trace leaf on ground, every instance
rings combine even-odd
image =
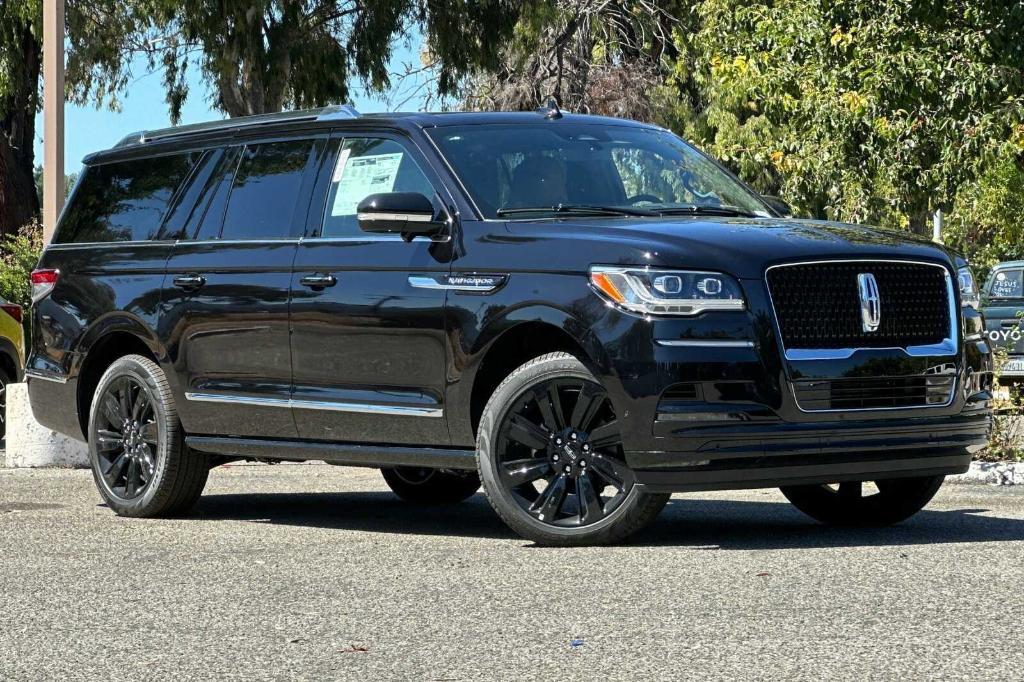
[[[340,653],[368,653],[370,649],[365,645],[357,643],[350,643],[350,646],[339,650]]]

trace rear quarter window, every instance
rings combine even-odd
[[[71,243],[144,241],[154,238],[177,191],[201,156],[199,152],[148,158],[87,167],[65,212],[55,238],[54,243]]]

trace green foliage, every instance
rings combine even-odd
[[[30,274],[38,262],[43,248],[42,226],[34,222],[25,226],[16,234],[8,235],[0,241],[0,297],[14,303],[18,303],[27,309],[31,303],[31,291]]]
[[[930,212],[939,207],[957,213],[956,198],[984,176],[1006,146],[1024,143],[1024,6],[1017,2],[940,0],[923,1],[901,0],[794,0],[752,3],[745,0],[702,0],[680,14],[684,22],[675,33],[679,55],[668,81],[676,94],[666,122],[736,169],[743,178],[765,193],[780,194],[803,214],[926,231]]]
[[[945,242],[962,252],[972,254],[971,262],[975,270],[982,276],[999,261],[1024,259],[1024,160],[1016,148],[1007,145],[996,159],[981,175],[977,182],[966,185],[957,195],[954,212],[948,221]]]
[[[163,65],[172,119],[176,120],[187,95],[186,73],[195,66],[216,91],[216,105],[231,116],[272,112],[288,107],[301,108],[348,101],[350,83],[355,78],[372,91],[381,92],[390,86],[388,66],[393,44],[415,27],[424,35],[428,58],[437,69],[437,85],[442,95],[454,91],[459,75],[471,70],[496,68],[499,47],[509,40],[520,11],[531,3],[500,0],[239,0],[142,0],[138,5],[148,7],[160,40],[152,40],[151,62]]]

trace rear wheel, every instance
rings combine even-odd
[[[617,415],[604,388],[577,358],[565,353],[554,353],[537,358],[516,369],[497,389],[484,409],[478,435],[477,454],[484,491],[499,516],[519,534],[542,545],[586,545],[619,542],[651,522],[665,505],[670,495],[642,492],[624,457]]]
[[[187,510],[197,501],[207,481],[209,464],[206,456],[189,450],[184,444],[184,434],[165,375],[158,365],[143,356],[129,355],[116,360],[102,376],[94,394],[89,423],[89,453],[93,473],[98,489],[110,508],[121,516],[148,517],[173,515]]]
[[[480,486],[480,481],[476,473],[471,471],[466,472],[416,467],[396,467],[381,469],[384,479],[395,494],[406,501],[421,504],[452,504],[460,502],[475,494]]]
[[[781,488],[782,493],[795,506],[809,516],[825,524],[845,526],[887,526],[904,520],[920,511],[935,495],[944,481],[944,476],[923,477],[880,480],[873,483],[856,481],[827,485],[790,486]]]

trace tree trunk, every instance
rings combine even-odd
[[[34,159],[35,114],[37,110],[41,60],[41,45],[26,25],[21,32],[21,64],[11,71],[11,77],[21,81],[12,83],[12,93],[0,103],[0,236],[13,233],[38,215],[40,208],[33,175]]]

